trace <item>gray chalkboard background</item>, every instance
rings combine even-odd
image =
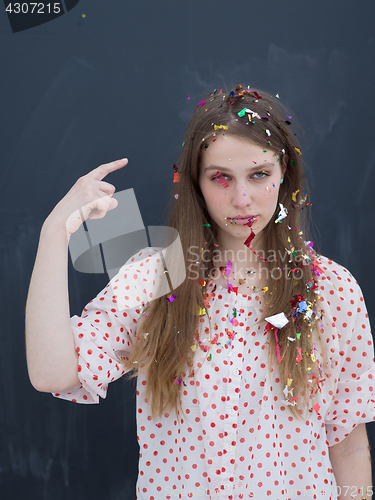
[[[163,224],[165,202],[173,184],[173,165],[177,159],[188,118],[204,94],[222,86],[223,79],[261,88],[280,96],[300,122],[306,134],[302,144],[311,186],[312,213],[318,232],[317,243],[321,252],[349,269],[362,287],[371,320],[375,318],[374,263],[374,220],[375,152],[374,129],[375,75],[375,5],[372,1],[328,0],[244,0],[238,3],[206,0],[153,1],[81,0],[77,6],[57,19],[37,27],[13,33],[4,10],[0,15],[0,114],[1,136],[0,191],[0,329],[1,333],[0,368],[0,499],[77,500],[134,500],[138,455],[133,387],[121,380],[110,385],[107,398],[98,405],[77,405],[34,390],[29,381],[26,366],[24,329],[26,297],[43,221],[78,178],[99,165],[128,156],[128,166],[104,178],[120,191],[134,188],[145,226]],[[87,303],[108,283],[107,275],[77,273],[69,260],[70,315],[79,314]],[[370,423],[367,427],[372,445],[374,429]]]

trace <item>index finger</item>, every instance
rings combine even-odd
[[[97,180],[101,180],[107,175],[111,172],[121,168],[125,166],[128,162],[128,158],[124,158],[119,160],[118,160],[105,164],[103,164],[94,169],[87,174],[89,176]]]

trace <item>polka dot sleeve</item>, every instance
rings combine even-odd
[[[122,376],[126,371],[120,361],[128,358],[138,321],[147,302],[151,301],[157,284],[157,276],[162,275],[163,269],[158,248],[147,248],[142,250],[130,259],[126,263],[99,294],[83,308],[81,316],[71,316],[71,326],[76,350],[79,356],[78,365],[78,376],[80,384],[70,389],[57,393],[52,394],[56,397],[80,403],[99,403],[99,397],[106,398],[108,384]]]
[[[335,369],[337,384],[335,393],[325,418],[326,436],[329,447],[341,442],[359,424],[375,420],[375,396],[374,391],[375,369],[374,346],[366,307],[361,289],[351,274],[345,268],[341,268],[348,276],[344,285],[341,281],[342,288],[330,291],[333,297],[331,307],[333,314],[333,321],[337,328],[339,348],[338,364]]]

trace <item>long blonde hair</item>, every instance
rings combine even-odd
[[[202,155],[217,134],[228,134],[250,140],[276,153],[287,167],[279,193],[277,209],[264,231],[264,248],[267,256],[271,250],[274,257],[263,264],[268,268],[268,291],[264,292],[265,304],[261,319],[283,312],[288,316],[289,323],[277,332],[281,360],[280,367],[282,386],[293,387],[294,393],[303,396],[296,405],[287,405],[293,415],[300,419],[311,385],[307,382],[319,363],[310,334],[318,331],[319,310],[314,291],[317,285],[313,258],[317,256],[308,245],[308,210],[301,210],[308,191],[306,180],[304,185],[301,152],[295,141],[285,107],[267,93],[253,88],[245,89],[239,84],[234,90],[222,89],[209,94],[197,105],[188,124],[177,166],[180,176],[167,208],[170,213],[168,225],[178,230],[184,254],[187,278],[175,291],[176,301],[167,301],[165,296],[152,301],[141,315],[130,357],[123,363],[128,372],[126,377],[131,379],[147,369],[146,401],[150,401],[153,420],[174,408],[178,419],[181,407],[180,391],[183,384],[176,384],[177,379],[184,380],[193,364],[195,343],[200,317],[197,312],[205,307],[205,287],[213,266],[206,265],[214,256],[215,245],[217,246],[217,227],[207,211],[204,199],[199,186],[199,175]],[[275,331],[272,327],[267,334],[270,347],[268,364],[270,369],[277,361],[277,349]],[[286,266],[290,274],[299,271],[300,279],[291,279],[283,272],[277,280],[271,273]],[[278,224],[273,223],[279,211],[279,202],[288,210],[287,218]],[[296,308],[304,300],[312,311],[309,318],[303,313],[296,314]],[[201,249],[200,257],[192,263],[187,254],[191,248]],[[321,365],[328,365],[323,345]],[[289,337],[296,338],[289,347]],[[287,251],[289,261],[283,262]],[[206,250],[203,263],[202,249]],[[173,255],[168,261],[173,264]],[[252,111],[244,113],[244,108]]]

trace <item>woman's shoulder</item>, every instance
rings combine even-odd
[[[338,281],[340,281],[351,284],[353,283],[357,284],[356,280],[349,270],[344,266],[340,264],[336,261],[322,254],[314,253],[314,257],[316,260],[316,267],[319,273],[318,277],[320,277],[324,280],[330,281],[334,278]]]
[[[356,301],[359,296],[363,296],[359,285],[355,278],[347,268],[336,261],[322,254],[318,254],[314,252],[312,257],[314,269],[318,279],[319,289],[318,294],[331,303],[339,304],[344,302],[353,304],[353,300]]]
[[[145,247],[132,254],[111,280],[107,287],[111,287],[118,306],[122,310],[137,307],[141,304],[156,298],[156,291],[163,281],[164,273],[164,265],[162,255],[163,248],[155,247]],[[158,293],[163,295],[165,287]],[[164,293],[168,293],[169,289],[168,290]]]
[[[138,250],[131,255],[122,267],[127,267],[135,265],[137,263],[141,263],[145,264],[151,261],[153,263],[157,262],[158,263],[162,261],[161,257],[161,253],[164,249],[161,247],[145,247]]]
[[[133,286],[138,289],[152,284],[156,285],[160,278],[164,276],[164,267],[163,248],[155,247],[145,247],[132,254],[125,263],[119,270],[117,277],[124,281],[128,285]]]

